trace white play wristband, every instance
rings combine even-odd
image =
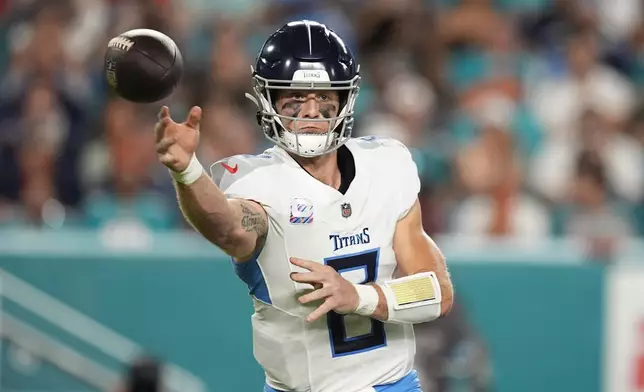
[[[354,284],[359,296],[359,304],[357,308],[353,313],[364,316],[371,316],[376,310],[377,306],[379,302],[379,296],[377,291],[372,285]]]
[[[187,168],[181,172],[175,172],[170,170],[171,175],[177,182],[182,184],[189,185],[193,183],[199,179],[205,170],[199,161],[194,153]]]

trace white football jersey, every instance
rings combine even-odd
[[[412,370],[415,351],[415,344],[412,326],[387,323],[356,315],[339,315],[334,312],[308,325],[305,319],[321,302],[303,305],[296,299],[312,289],[310,285],[296,283],[290,279],[290,273],[305,271],[289,263],[289,256],[331,265],[345,278],[355,283],[382,282],[392,278],[397,267],[392,245],[396,223],[408,212],[417,198],[420,186],[417,169],[407,148],[397,141],[387,138],[366,137],[351,140],[345,144],[355,158],[355,177],[345,194],[318,181],[301,168],[282,148],[274,147],[257,156],[235,156],[213,164],[211,171],[213,179],[228,197],[250,199],[261,204],[269,216],[269,229],[265,246],[255,258],[247,262],[234,264],[237,274],[248,286],[255,308],[252,321],[255,358],[265,371],[267,384],[278,390],[304,392],[360,392],[373,391],[372,386],[396,382]]]

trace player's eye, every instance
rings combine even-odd
[[[321,101],[328,101],[330,99],[329,95],[325,94],[319,94],[318,96],[318,100]]]

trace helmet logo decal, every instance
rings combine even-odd
[[[317,82],[330,81],[330,78],[328,74],[325,70],[298,70],[294,72],[292,80],[295,81],[312,81]]]

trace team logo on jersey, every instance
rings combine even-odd
[[[308,199],[302,198],[296,198],[291,200],[290,223],[295,224],[309,224],[313,222],[313,206],[312,202]]]
[[[352,209],[350,203],[344,203],[341,206],[342,217],[346,218],[350,217],[352,214]]]
[[[369,244],[370,242],[369,228],[367,227],[360,231],[359,233],[348,235],[333,234],[329,235],[329,240],[333,241],[334,252],[346,247],[365,244]]]

